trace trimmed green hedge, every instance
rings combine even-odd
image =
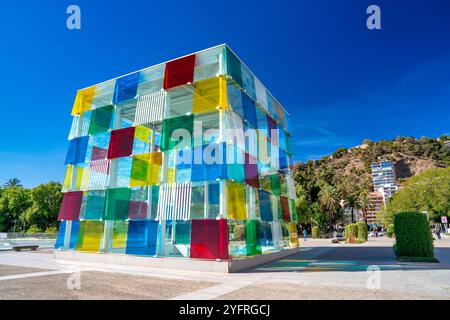
[[[350,242],[355,242],[358,237],[358,226],[355,224],[350,224],[345,226],[345,235],[346,239]]]
[[[365,222],[364,222],[361,221],[356,223],[357,229],[357,236],[358,240],[367,241],[368,239],[368,231],[367,226]]]
[[[433,240],[430,225],[425,215],[417,212],[402,212],[404,213],[399,213],[394,216],[394,231],[396,238],[395,250],[397,257],[401,258],[404,257],[408,257],[427,258],[434,259],[434,251]]]
[[[313,226],[312,229],[312,238],[316,239],[319,238],[320,234],[320,230],[318,226]]]
[[[395,225],[391,224],[387,226],[386,233],[389,238],[392,238],[394,234],[394,226]]]

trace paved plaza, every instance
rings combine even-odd
[[[271,263],[233,274],[220,274],[214,273],[86,263],[60,262],[53,260],[50,248],[35,252],[0,252],[0,299],[260,299],[359,299],[450,299],[450,239],[435,241],[436,255],[440,262],[435,264],[417,263],[401,263],[396,261],[392,249],[393,240],[385,238],[381,239],[370,239],[366,244],[331,244],[330,240],[308,240],[301,243],[302,249],[299,253]]]

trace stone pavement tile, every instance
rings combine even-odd
[[[251,285],[225,295],[216,298],[216,300],[239,300],[243,299],[256,300],[393,300],[391,299],[408,300],[439,299],[437,296],[381,290],[373,290],[362,288],[354,288],[331,286],[321,286],[305,284],[273,283],[261,283],[256,285]]]
[[[48,271],[50,270],[46,269],[36,268],[25,267],[10,265],[0,265],[0,277],[5,276],[22,274],[39,272]]]
[[[172,298],[192,291],[196,291],[211,285],[211,283],[196,281],[191,281],[167,279],[133,276],[121,274],[92,271],[83,271],[80,275],[81,290],[69,290],[67,285],[68,283],[72,285],[77,283],[77,278],[76,274],[64,274],[9,280],[0,281],[0,299],[10,299],[17,300],[34,299],[38,300],[45,299],[71,299],[80,300],[99,299],[103,300],[120,299],[148,299],[152,300]]]

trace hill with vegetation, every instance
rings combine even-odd
[[[397,179],[400,185],[410,178],[430,169],[445,168],[450,166],[450,147],[445,142],[450,140],[450,136],[442,136],[438,138],[430,138],[424,137],[417,139],[410,137],[398,137],[394,140],[383,140],[377,142],[366,140],[359,146],[349,149],[342,148],[319,160],[312,160],[305,163],[297,163],[294,170],[294,176],[298,197],[297,206],[303,223],[314,223],[326,230],[342,218],[342,204],[351,208],[367,211],[368,193],[373,191],[370,164],[383,160],[388,160],[394,162]]]

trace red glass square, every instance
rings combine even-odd
[[[186,57],[169,62],[166,64],[164,85],[164,89],[168,89],[189,83],[193,82],[194,75],[195,59],[195,55],[191,55]]]
[[[129,216],[128,214],[129,219],[146,219],[147,217],[147,204],[146,202],[138,201],[130,201],[129,210]]]
[[[134,135],[135,131],[135,127],[126,128],[117,130],[111,132],[111,136],[110,141],[108,152],[108,159],[111,159],[128,156],[132,154]]]
[[[224,219],[218,220],[206,219],[204,220],[192,220],[191,239],[191,247],[190,256],[191,258],[206,259],[216,260],[214,259],[229,260],[228,247],[228,230],[227,221]]]
[[[283,221],[287,221],[287,222],[291,221],[290,215],[289,202],[287,197],[281,196],[280,197],[281,207],[282,213],[282,217]]]
[[[82,202],[83,193],[81,190],[76,192],[71,192],[65,193],[60,209],[58,219],[59,221],[64,220],[72,221],[79,220],[79,215]]]
[[[257,161],[255,157],[252,156],[247,153],[245,153],[245,162],[244,167],[245,179],[245,183],[255,188],[259,188],[258,169]]]

